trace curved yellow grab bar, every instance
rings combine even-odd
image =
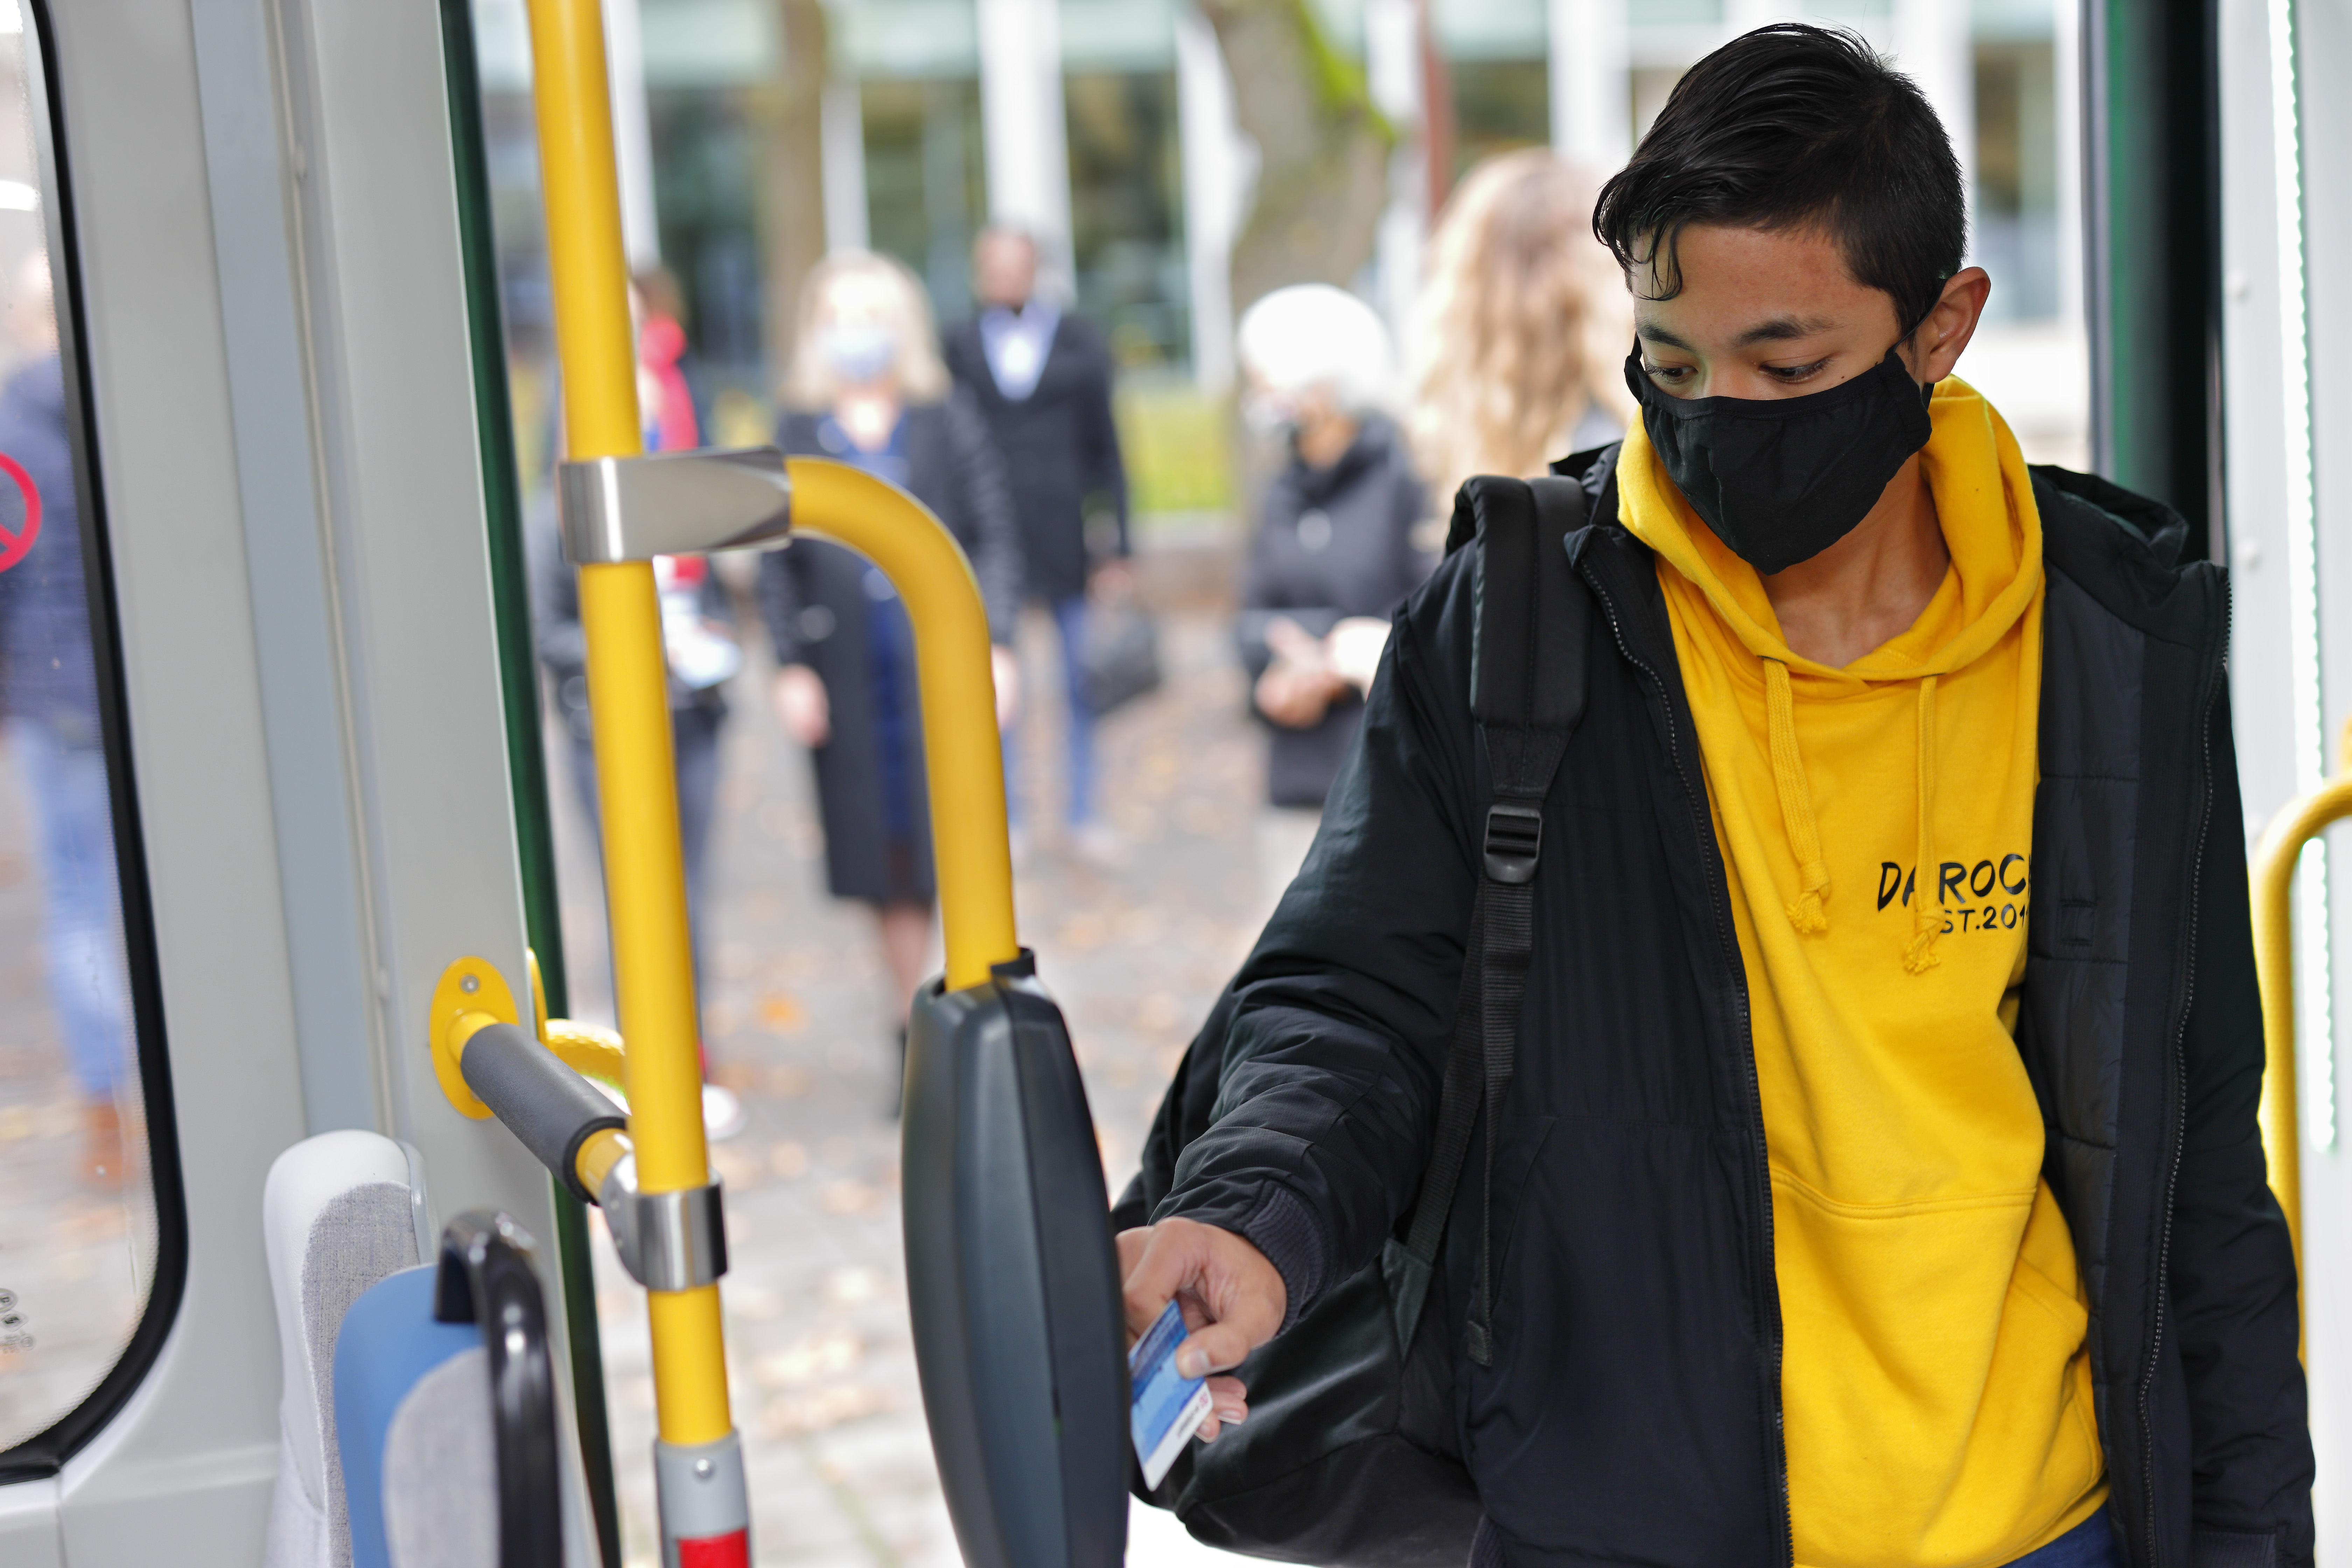
[[[541,1033],[541,1040],[549,1050],[580,1074],[625,1085],[625,1055],[622,1037],[613,1030],[572,1019],[546,1019]]]
[[[2252,918],[2266,1044],[2261,1120],[2270,1182],[2287,1221],[2299,1268],[2301,1256],[2300,1163],[2293,906],[2294,877],[2305,845],[2334,822],[2352,816],[2352,723],[2347,723],[2340,744],[2339,773],[2313,792],[2289,802],[2273,819],[2257,847],[2252,871]]]
[[[968,562],[945,526],[913,497],[856,467],[823,459],[793,458],[785,464],[792,487],[793,531],[836,542],[872,561],[904,598],[915,639],[935,860],[946,951],[946,985],[960,991],[989,981],[992,966],[1017,958],[1004,785],[985,606]]]

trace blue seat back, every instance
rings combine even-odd
[[[353,1568],[421,1568],[435,1556],[436,1568],[475,1568],[452,1559],[452,1553],[496,1563],[496,1478],[489,1460],[489,1400],[479,1327],[435,1321],[436,1268],[429,1265],[393,1273],[359,1296],[346,1313],[336,1343],[333,1382],[335,1419],[348,1510]],[[466,1549],[487,1542],[488,1556]]]

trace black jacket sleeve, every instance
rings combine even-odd
[[[1106,343],[1090,333],[1089,380],[1081,402],[1078,439],[1082,482],[1087,492],[1107,495],[1112,505],[1116,524],[1116,554],[1122,559],[1130,554],[1129,489],[1115,416],[1114,393],[1116,368]]]
[[[986,602],[992,639],[1001,646],[1010,644],[1020,605],[1024,572],[1019,530],[1002,455],[968,389],[958,388],[944,404],[950,456],[961,491],[960,510],[968,532],[962,540]]]
[[[2226,688],[2215,702],[2206,742],[2215,775],[2201,874],[2194,992],[2182,1042],[2185,1095],[2182,1150],[2173,1214],[2170,1302],[2189,1395],[2193,1482],[2192,1518],[2200,1548],[2228,1549],[2231,1534],[2270,1537],[2282,1568],[2312,1563],[2314,1458],[2308,1435],[2305,1383],[2299,1357],[2298,1282],[2286,1225],[2270,1187],[2257,1117],[2264,1063],[2264,1035],[2251,936],[2248,875],[2241,832],[2242,817]]]
[[[1235,637],[1240,657],[1253,683],[1271,665],[1273,654],[1266,641],[1266,627],[1277,609],[1271,565],[1270,510],[1263,506],[1242,567],[1235,622]]]
[[[764,552],[760,559],[757,584],[758,603],[780,667],[806,662],[800,632],[802,595],[793,563],[788,560],[792,546]]]
[[[977,319],[973,318],[959,322],[944,334],[941,344],[942,358],[953,381],[977,394],[979,378],[988,374],[979,331]]]
[[[1369,699],[1357,745],[1332,787],[1317,846],[1236,980],[1215,1122],[1176,1160],[1173,1188],[1154,1213],[1215,1224],[1252,1238],[1285,1278],[1291,1319],[1373,1257],[1413,1197],[1427,1161],[1475,880],[1467,816],[1486,788],[1466,700],[1471,578],[1466,550],[1447,563],[1400,615]]]
[[[1342,617],[1339,610],[1326,604],[1300,604],[1300,584],[1291,580],[1278,559],[1279,533],[1294,528],[1301,507],[1287,479],[1278,478],[1261,500],[1257,521],[1242,570],[1235,622],[1236,645],[1245,669],[1253,682],[1272,664],[1274,656],[1267,640],[1268,626],[1277,617],[1289,619],[1313,637],[1327,637]],[[1418,576],[1399,587],[1399,597],[1420,580]]]
[[[1406,468],[1401,467],[1392,498],[1395,509],[1393,543],[1400,596],[1409,592],[1428,575],[1433,563],[1421,538],[1421,526],[1430,508],[1427,488]]]

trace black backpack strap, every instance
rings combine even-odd
[[[1483,1105],[1490,1131],[1486,1142],[1478,1296],[1468,1328],[1469,1352],[1481,1365],[1490,1363],[1493,1135],[1513,1072],[1517,1024],[1532,949],[1532,891],[1541,852],[1541,807],[1584,704],[1591,597],[1570,566],[1562,541],[1586,519],[1588,497],[1573,479],[1480,479],[1466,484],[1456,502],[1455,531],[1476,536],[1472,710],[1486,746],[1495,795],[1485,822],[1481,875],[1474,904],[1433,1152],[1403,1245],[1391,1241],[1384,1254],[1402,1351],[1412,1344],[1472,1135]]]

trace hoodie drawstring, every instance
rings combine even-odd
[[[1937,869],[1932,833],[1935,784],[1935,698],[1938,678],[1932,675],[1921,679],[1916,701],[1917,749],[1917,801],[1916,864],[1913,908],[1914,935],[1904,950],[1904,966],[1909,973],[1918,975],[1940,962],[1934,949],[1944,927],[1940,909],[1929,907],[1928,883]]]
[[[1786,908],[1790,921],[1799,932],[1812,933],[1828,929],[1823,905],[1830,889],[1830,874],[1822,858],[1818,832],[1797,742],[1790,680],[1785,665],[1777,659],[1764,660],[1769,749],[1785,828],[1792,852],[1799,862],[1801,889],[1797,900]]]
[[[1799,863],[1800,893],[1786,911],[1793,928],[1805,934],[1827,930],[1825,905],[1831,884],[1797,742],[1791,682],[1785,665],[1778,659],[1763,659],[1769,750],[1785,829],[1792,854]],[[1912,894],[1913,935],[1903,950],[1906,972],[1917,975],[1941,962],[1935,949],[1943,929],[1942,911],[1929,903],[1936,869],[1932,830],[1935,804],[1935,699],[1938,679],[1932,675],[1921,679],[1916,694],[1917,807],[1916,858]]]

